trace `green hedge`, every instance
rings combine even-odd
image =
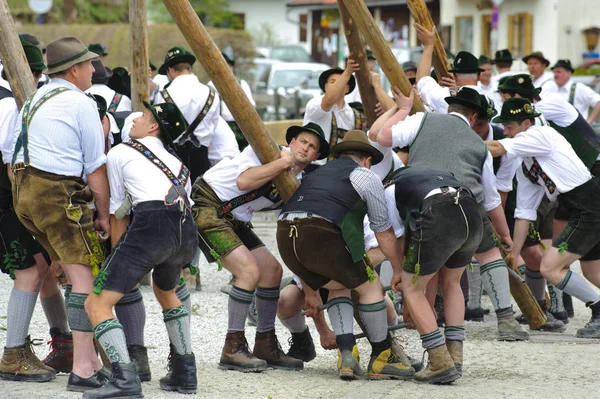
[[[93,25],[25,25],[17,27],[19,33],[27,32],[33,34],[46,44],[58,38],[66,36],[75,36],[87,45],[91,43],[100,43],[106,47],[108,55],[104,60],[106,66],[113,68],[119,66],[129,67],[130,61],[130,46],[129,25],[123,24]],[[169,49],[177,45],[182,45],[190,51],[190,47],[175,24],[154,24],[148,26],[148,33],[150,61],[159,68]],[[253,58],[254,46],[251,36],[245,31],[214,28],[206,28],[214,41],[222,49],[231,46],[235,55],[236,60],[249,59]],[[198,61],[194,66],[194,71],[202,81],[207,81],[208,77]],[[244,71],[244,65],[236,62],[236,70]]]

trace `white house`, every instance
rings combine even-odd
[[[534,51],[541,51],[553,64],[558,59],[569,58],[575,66],[583,63],[582,54],[586,51],[585,40],[582,30],[598,24],[599,8],[600,2],[588,0],[503,0],[499,7],[497,38],[497,49],[508,48],[516,59]],[[452,51],[467,50],[477,55],[484,54],[492,56],[490,36],[492,14],[492,2],[488,0],[441,0],[440,21],[442,26],[452,26]],[[515,62],[513,70],[526,70],[525,63]]]

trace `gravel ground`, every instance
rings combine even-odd
[[[592,371],[600,367],[600,340],[575,339],[576,329],[583,326],[589,318],[589,313],[580,302],[575,300],[576,313],[563,334],[532,332],[530,341],[522,343],[496,342],[496,320],[492,314],[482,323],[467,322],[467,340],[465,344],[465,363],[463,377],[451,386],[427,386],[408,381],[372,381],[362,380],[347,382],[339,380],[335,375],[336,351],[324,351],[318,344],[318,337],[311,319],[308,323],[316,343],[318,356],[302,372],[270,371],[259,374],[244,374],[239,372],[218,370],[217,366],[226,332],[227,316],[227,297],[218,290],[228,282],[229,274],[225,271],[217,272],[216,266],[203,263],[200,268],[203,285],[202,292],[193,292],[191,297],[194,308],[192,319],[193,346],[197,361],[199,386],[196,397],[208,398],[444,398],[449,394],[461,398],[588,398],[599,396],[600,384]],[[148,286],[142,288],[147,311],[147,320],[145,336],[153,377],[151,382],[143,384],[145,398],[182,398],[180,394],[162,392],[157,382],[166,372],[165,367],[168,350],[168,339],[161,315],[161,309]],[[0,398],[79,398],[82,394],[65,392],[68,375],[60,374],[55,381],[41,384],[0,381]],[[273,224],[270,217],[261,217],[254,223],[257,233],[278,257]],[[47,338],[47,326],[41,307],[37,305],[30,331],[33,338]],[[6,304],[12,283],[6,275],[0,278],[0,289],[5,293],[0,300],[0,325],[5,324]],[[421,357],[422,351],[417,332],[405,330],[407,352],[414,357]],[[283,348],[287,351],[289,332],[277,321],[278,336]],[[368,343],[364,338],[359,344],[365,370],[370,350]],[[251,348],[254,342],[254,327],[249,327],[246,334]],[[47,352],[47,347],[38,347],[37,354],[43,358]],[[4,342],[6,331],[0,330],[0,341]],[[484,296],[484,306],[490,307],[489,301]]]

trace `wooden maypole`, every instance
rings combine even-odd
[[[130,63],[131,69],[131,98],[133,111],[143,111],[144,107],[142,102],[149,99],[149,51],[147,21],[147,0],[129,0],[129,12],[130,34],[131,51],[130,52],[131,59]]]

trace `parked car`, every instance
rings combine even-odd
[[[286,62],[311,62],[313,61],[310,55],[305,48],[299,45],[288,45],[286,46],[269,46],[257,47],[257,53],[261,56],[267,58],[280,60]]]
[[[321,94],[318,82],[319,75],[325,70],[329,69],[329,65],[318,63],[276,63],[269,66],[257,82],[254,89],[254,96],[256,103],[256,109],[263,120],[295,119],[301,117],[301,111],[309,100]]]

